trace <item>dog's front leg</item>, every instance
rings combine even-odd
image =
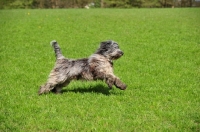
[[[116,87],[122,89],[120,90],[125,90],[127,86],[127,85],[123,83],[120,79],[116,77],[115,80],[114,84]]]
[[[113,74],[110,74],[106,76],[106,82],[109,88],[111,89],[114,84],[117,88],[118,88],[122,90],[125,90],[127,86],[125,85],[127,84],[122,83],[122,81],[117,77]]]

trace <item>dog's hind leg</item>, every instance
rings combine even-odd
[[[54,89],[50,90],[56,94],[62,93],[61,92],[63,87],[67,86],[70,82],[71,81],[66,81],[65,83],[61,84],[55,86]]]
[[[48,83],[47,81],[47,83],[39,87],[41,88],[39,89],[38,94],[41,95],[41,94],[50,92],[53,88],[54,90],[54,88],[56,85],[52,83]]]
[[[62,86],[58,85],[54,87],[54,89],[50,90],[54,93],[57,94],[61,93],[62,89]]]
[[[59,84],[57,80],[57,76],[55,75],[57,75],[54,71],[53,69],[49,76],[49,78],[45,84],[39,87],[41,88],[39,90],[38,93],[40,95],[44,93],[47,93],[51,91]]]

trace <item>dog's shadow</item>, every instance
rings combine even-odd
[[[81,93],[94,93],[108,95],[106,96],[110,95],[110,91],[109,93],[110,89],[109,88],[101,84],[97,84],[97,85],[94,86],[94,85],[89,88],[77,87],[79,88],[71,89],[67,89],[67,88],[62,90],[62,93],[68,92]]]

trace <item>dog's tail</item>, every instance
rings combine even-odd
[[[54,48],[56,59],[60,59],[64,57],[62,54],[61,50],[56,40],[54,40],[50,42],[51,46]]]

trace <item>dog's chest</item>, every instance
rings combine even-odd
[[[88,63],[89,61],[89,67],[91,72],[99,73],[103,73],[106,74],[112,72],[113,62],[100,55],[92,55],[89,60]]]

